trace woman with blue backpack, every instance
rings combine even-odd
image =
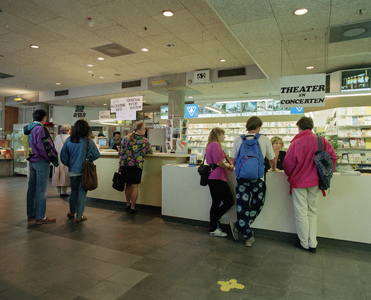
[[[230,225],[233,237],[237,242],[241,234],[245,239],[245,246],[250,247],[255,241],[250,225],[253,223],[263,208],[265,198],[266,186],[263,179],[265,172],[265,163],[264,156],[268,159],[273,171],[276,171],[275,154],[271,142],[269,138],[260,134],[259,132],[263,123],[259,117],[253,116],[248,119],[246,125],[247,135],[242,135],[235,140],[231,156],[232,161],[235,165],[236,183],[237,222],[231,222]]]

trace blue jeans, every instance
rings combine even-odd
[[[46,195],[49,179],[50,169],[49,162],[45,161],[40,161],[38,162],[30,162],[29,166],[30,170],[30,175],[28,184],[27,199],[27,213],[28,217],[33,217],[34,215],[36,219],[45,219],[46,203]]]
[[[69,203],[70,205],[70,213],[75,214],[73,213],[77,213],[76,218],[82,218],[86,203],[86,199],[87,191],[82,186],[82,176],[72,176],[70,177],[71,187],[71,191]]]

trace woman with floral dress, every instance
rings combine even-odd
[[[146,131],[144,122],[136,122],[134,125],[134,132],[129,134],[122,140],[119,152],[119,171],[121,171],[122,177],[126,185],[125,194],[127,202],[126,211],[132,214],[136,214],[135,206],[138,196],[138,187],[141,181],[141,179],[145,155],[152,154],[152,147],[147,138],[143,137]]]

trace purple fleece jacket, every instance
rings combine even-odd
[[[32,150],[33,156],[31,156],[30,160],[31,162],[44,161],[51,162],[47,154],[43,143],[41,139],[45,137],[45,133],[44,128],[40,123],[34,123],[36,122],[28,124],[28,129],[31,133],[31,138],[29,141],[29,146]],[[51,151],[56,152],[53,142],[50,137],[50,144],[54,150]]]

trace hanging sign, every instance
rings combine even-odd
[[[132,110],[133,111],[116,111],[116,120],[136,120],[136,111]]]
[[[281,81],[280,107],[304,107],[325,106],[325,90],[326,74],[313,74],[315,75],[292,76],[286,77],[282,77]]]
[[[116,112],[125,111],[133,111],[142,110],[142,108],[143,96],[139,96],[135,97],[129,97],[121,98],[111,99],[111,111],[112,113]]]
[[[104,111],[99,111],[99,120],[103,120],[110,119],[110,111],[108,110]]]

